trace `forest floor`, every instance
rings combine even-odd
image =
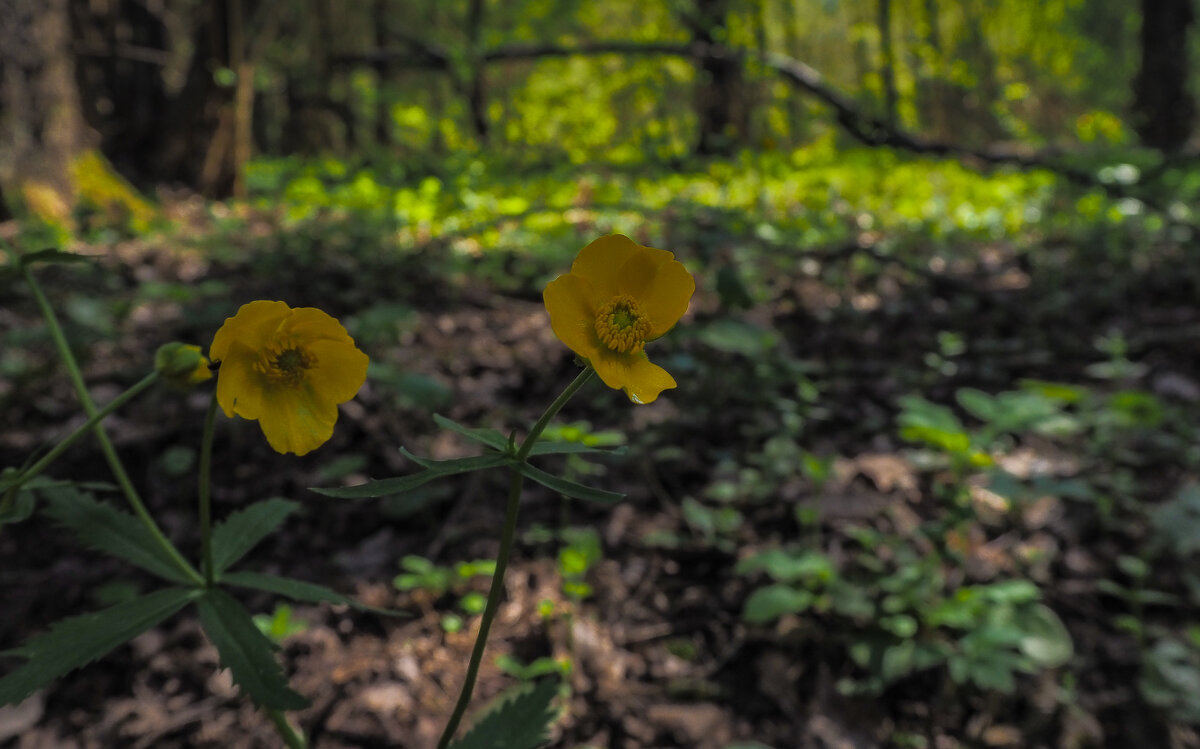
[[[770,297],[730,310],[707,268],[690,312],[660,351],[680,385],[651,406],[634,407],[620,394],[592,384],[559,417],[587,432],[624,434],[630,450],[597,469],[554,463],[594,486],[627,494],[612,508],[567,501],[538,486],[526,490],[517,546],[473,704],[481,708],[519,681],[495,660],[569,664],[551,747],[973,747],[1200,746],[1195,727],[1148,703],[1140,688],[1149,631],[1183,632],[1198,619],[1187,603],[1129,608],[1100,583],[1121,577],[1118,558],[1145,556],[1149,522],[1121,500],[1109,512],[1062,494],[989,514],[985,493],[975,492],[971,520],[936,538],[947,476],[897,433],[898,398],[915,392],[942,404],[967,385],[995,394],[1027,378],[1149,393],[1185,423],[1200,401],[1195,255],[1184,273],[1178,247],[1154,248],[1140,270],[1063,264],[997,244],[974,248],[974,261],[904,267],[872,255],[869,239],[824,254],[827,271],[774,277]],[[472,454],[472,445],[435,431],[431,410],[472,426],[525,429],[577,371],[570,354],[553,336],[537,292],[500,292],[487,276],[441,275],[421,252],[366,268],[331,255],[319,267],[210,258],[165,239],[141,238],[74,248],[100,256],[89,269],[47,265],[37,274],[79,339],[89,387],[102,403],[139,378],[157,345],[174,339],[206,344],[222,319],[253,298],[281,299],[348,317],[384,298],[406,310],[365,346],[379,369],[341,414],[333,440],[303,459],[271,453],[254,423],[221,419],[215,455],[214,512],[218,519],[254,500],[282,495],[305,508],[251,555],[246,567],[324,584],[369,604],[408,613],[393,619],[338,606],[295,605],[279,655],[293,687],[313,703],[293,716],[317,747],[431,747],[457,695],[480,618],[459,608],[466,593],[486,590],[484,575],[402,590],[392,583],[403,557],[418,556],[442,567],[495,557],[506,477],[482,473],[451,479],[410,501],[330,500],[307,490],[411,472],[398,447],[440,459]],[[877,667],[853,657],[855,638],[876,637],[880,628],[815,608],[752,624],[744,616],[746,601],[763,580],[737,566],[758,552],[796,542],[846,566],[864,546],[862,528],[894,540],[876,552],[890,566],[900,546],[936,560],[947,590],[1009,578],[1031,579],[1070,633],[1075,655],[1059,669],[1017,669],[1015,690],[986,689],[939,666],[912,669],[865,688]],[[279,745],[268,719],[240,698],[194,616],[184,614],[55,683],[18,707],[0,709],[0,747],[266,747]],[[0,646],[10,647],[53,622],[152,583],[151,578],[79,546],[42,514],[0,531]],[[188,554],[197,546],[192,465],[209,390],[186,394],[156,390],[110,419],[110,432],[156,518]],[[0,387],[0,464],[13,465],[81,420],[27,291],[11,274],[3,278],[3,325],[10,349]],[[1129,476],[1131,503],[1161,500],[1193,478],[1179,434],[1162,425],[1120,444],[1135,456],[1114,475]],[[1094,469],[1080,443],[1026,434],[1011,436],[998,456],[1005,465],[1046,464],[1068,479]],[[573,587],[560,557],[572,529],[592,529],[600,552]],[[92,445],[80,445],[51,471],[78,480],[108,480],[104,463]],[[1187,600],[1181,572],[1155,555],[1147,585]],[[1094,364],[1137,364],[1119,380],[1098,380]],[[1121,331],[1125,350],[1098,354],[1095,340]],[[244,597],[251,610],[271,615],[276,602],[265,594]],[[1123,614],[1139,617],[1142,634],[1113,622]],[[185,301],[146,288],[195,290]],[[673,246],[686,263],[694,248]],[[801,425],[783,418],[799,407]]]

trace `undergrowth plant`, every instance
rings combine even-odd
[[[137,566],[160,580],[163,586],[91,613],[66,619],[0,655],[20,660],[0,681],[0,705],[19,703],[60,676],[87,664],[191,607],[243,695],[263,710],[288,747],[306,747],[304,735],[285,714],[308,706],[308,699],[291,688],[275,655],[278,641],[307,626],[280,603],[272,616],[253,617],[231,593],[239,589],[265,591],[296,602],[345,604],[389,617],[403,614],[363,605],[324,586],[241,568],[241,559],[299,509],[299,503],[272,498],[247,506],[214,525],[211,509],[213,446],[217,413],[256,421],[273,450],[303,456],[331,438],[341,404],[353,398],[367,377],[368,358],[340,322],[315,307],[293,308],[281,301],[257,300],[245,304],[217,330],[206,355],[198,345],[174,342],[159,348],[149,374],[101,408],[91,399],[70,343],[32,270],[37,264],[87,262],[83,256],[52,250],[20,254],[11,253],[41,313],[87,418],[82,425],[21,467],[6,467],[0,475],[0,526],[26,521],[39,507],[86,546]],[[608,235],[581,249],[570,270],[546,286],[543,297],[555,335],[575,353],[583,369],[523,434],[462,425],[437,415],[437,425],[478,445],[481,455],[436,461],[401,450],[420,470],[351,487],[314,489],[328,498],[391,498],[446,477],[475,471],[505,469],[511,476],[497,559],[450,571],[418,557],[407,557],[397,587],[448,591],[477,574],[491,577],[488,596],[464,594],[459,602],[463,612],[482,616],[458,700],[439,740],[440,749],[450,746],[466,711],[502,594],[526,478],[570,498],[609,503],[623,496],[536,468],[534,459],[549,455],[581,456],[614,451],[569,429],[556,430],[557,439],[544,439],[553,418],[593,378],[625,393],[634,404],[648,404],[677,382],[646,356],[645,345],[669,331],[687,310],[696,283],[671,252],[642,246],[621,235]],[[200,558],[192,561],[168,538],[143,502],[105,428],[104,419],[158,383],[181,389],[207,387],[215,377],[199,450],[196,490]],[[512,661],[505,668],[527,682],[453,745],[459,749],[498,747],[531,749],[542,742],[555,713],[550,706],[559,689],[563,664],[522,664]],[[96,440],[113,474],[114,485],[47,478],[45,472],[70,446],[87,437]],[[595,535],[575,534],[559,557],[564,576],[576,597],[589,594],[582,575],[600,556]],[[118,509],[108,497],[120,493],[133,513]],[[586,464],[574,461],[571,473],[587,475]]]

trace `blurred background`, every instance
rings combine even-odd
[[[477,474],[378,502],[331,501],[306,491],[413,471],[396,447],[443,459],[472,454],[472,446],[436,431],[432,413],[504,431],[530,423],[575,373],[571,355],[552,335],[539,294],[587,242],[613,231],[673,252],[698,278],[690,313],[648,352],[680,382],[652,406],[634,407],[619,393],[591,386],[564,411],[552,437],[629,449],[601,464],[547,460],[546,467],[628,497],[604,508],[529,488],[508,593],[475,697],[479,709],[514,685],[552,673],[563,679],[552,747],[1200,747],[1200,514],[1198,242],[1200,45],[1194,0],[360,0],[0,0],[0,466],[16,466],[83,419],[13,254],[56,247],[89,256],[87,264],[37,267],[99,403],[140,379],[165,341],[208,343],[223,320],[252,298],[321,307],[340,318],[372,360],[367,387],[343,409],[333,441],[305,458],[272,454],[253,423],[221,420],[214,499],[218,516],[270,495],[302,500],[306,512],[254,553],[253,563],[415,614],[410,620],[247,597],[311,708],[297,716],[318,747],[430,746],[458,691],[498,541],[504,477]],[[270,723],[239,702],[194,620],[169,623],[14,709],[0,709],[0,744],[12,746],[270,747]],[[153,587],[140,572],[75,547],[47,517],[0,527],[3,649],[55,620]],[[189,553],[195,546],[193,474],[207,392],[149,394],[113,416],[109,428],[155,515]],[[109,481],[101,454],[85,440],[51,470],[62,478]]]

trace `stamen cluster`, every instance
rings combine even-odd
[[[270,344],[260,355],[253,368],[267,377],[271,383],[297,388],[305,379],[305,371],[316,366],[317,362],[316,358],[312,353],[288,340],[284,339]]]
[[[617,296],[600,306],[595,319],[595,330],[598,337],[610,350],[621,353],[630,353],[641,352],[651,331],[651,324],[642,313],[636,300],[631,295],[623,294]]]

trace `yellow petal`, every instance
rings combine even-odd
[[[324,444],[332,435],[338,414],[336,405],[314,393],[310,387],[304,386],[298,388],[272,388],[265,391],[261,413],[258,419],[261,428],[271,447],[279,453],[294,453],[301,456]]]
[[[571,274],[583,277],[588,280],[597,295],[606,298],[614,296],[618,293],[618,277],[617,272],[626,261],[641,250],[645,249],[624,235],[615,234],[598,238],[583,248],[578,254],[571,268]]]
[[[284,325],[283,331],[302,345],[321,340],[339,341],[353,346],[353,340],[340,322],[320,309],[309,307],[295,308]]]
[[[618,293],[627,294],[641,301],[644,297],[653,279],[660,267],[666,263],[673,261],[674,256],[672,252],[646,247],[639,247],[639,251],[630,256],[616,270]]]
[[[600,377],[609,387],[624,390],[633,403],[647,404],[655,401],[662,390],[676,387],[677,383],[667,371],[649,361],[644,354],[621,354],[605,350],[589,361]]]
[[[573,351],[586,359],[592,359],[599,351],[599,343],[595,333],[594,289],[587,279],[572,273],[560,276],[548,284],[543,293],[544,302],[550,316],[552,328],[556,336]]]
[[[365,381],[369,357],[353,345],[352,341],[347,334],[346,338],[349,342],[328,339],[319,340],[306,347],[316,357],[316,366],[305,372],[305,378],[319,397],[335,404],[346,402],[355,396]]]
[[[218,330],[210,347],[209,358],[215,361],[225,359],[233,342],[237,341],[250,348],[256,350],[263,348],[273,337],[280,326],[290,316],[291,310],[287,304],[281,301],[256,300],[241,306],[235,316],[226,319],[222,327]]]
[[[695,290],[695,282],[693,277],[679,261],[670,260],[659,265],[644,287],[638,299],[641,310],[651,323],[651,331],[646,340],[652,340],[661,336],[673,327],[687,310],[692,296]]]
[[[263,399],[266,383],[264,377],[253,368],[258,358],[258,352],[233,339],[226,348],[218,374],[216,395],[218,402],[227,417],[232,417],[236,414],[248,419],[258,419],[263,407]]]

